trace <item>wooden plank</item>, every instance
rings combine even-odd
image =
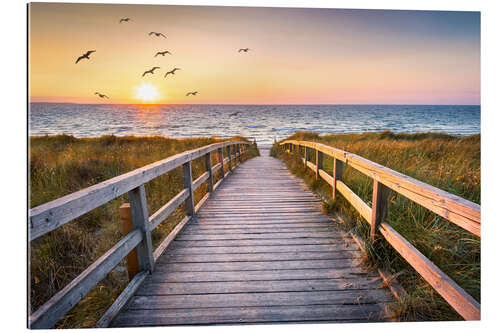
[[[160,309],[164,310],[186,308],[205,308],[228,307],[280,306],[305,305],[361,304],[366,304],[391,301],[385,290],[339,290],[335,291],[318,291],[296,292],[254,293],[216,294],[188,295],[158,295],[136,296],[131,299],[127,309],[131,310]]]
[[[186,216],[181,220],[167,236],[154,251],[153,255],[155,262],[156,262],[168,247],[177,235],[187,223],[191,220],[191,216]]]
[[[321,151],[317,150],[316,151],[316,170],[315,168],[316,179],[317,181],[320,177],[319,171],[323,169],[323,154]]]
[[[218,160],[221,167],[221,169],[220,176],[222,180],[224,177],[224,163],[223,150],[222,148],[218,148],[217,152],[218,156]]]
[[[206,172],[201,175],[194,181],[193,180],[192,186],[193,190],[197,189],[200,185],[208,179],[209,179],[210,175],[210,173],[208,172]]]
[[[186,162],[200,157],[213,150],[232,144],[228,142],[221,142],[184,152],[167,158],[97,184],[33,208],[29,210],[29,221],[28,228],[29,240],[31,241],[52,230],[125,193],[163,174],[180,166]],[[242,144],[249,144],[245,142],[238,142]]]
[[[134,295],[141,285],[145,279],[149,272],[142,271],[135,275],[134,277],[103,315],[96,324],[94,328],[104,328],[108,327],[111,322],[121,310],[125,305],[130,298]]]
[[[157,266],[155,271],[162,272],[207,272],[216,271],[220,272],[227,271],[245,271],[268,270],[299,269],[333,268],[352,268],[360,266],[360,261],[349,259],[331,259],[329,260],[294,260],[284,261],[242,262],[194,263],[169,263]]]
[[[136,249],[139,268],[141,270],[152,272],[154,268],[154,263],[152,243],[146,198],[145,189],[144,184],[128,192],[130,204],[130,212],[134,228],[139,230],[143,233],[142,241],[138,244]]]
[[[324,252],[318,251],[311,251],[309,252],[302,252],[275,253],[271,252],[265,253],[239,254],[202,254],[180,255],[172,255],[167,252],[161,257],[162,259],[172,263],[191,262],[195,263],[212,262],[228,262],[267,261],[298,260],[320,260],[346,258],[359,258],[362,254],[358,251],[342,251],[334,252],[328,251]]]
[[[213,192],[213,184],[214,184],[212,167],[211,154],[210,152],[205,155],[205,166],[208,173],[208,177],[207,190],[209,192]]]
[[[57,322],[62,317],[72,308],[129,253],[133,249],[141,242],[143,236],[140,230],[134,230],[122,239],[115,245],[86,269],[72,281],[29,316],[29,328],[33,329],[46,328],[52,328]]]
[[[480,320],[480,304],[452,280],[433,263],[420,252],[390,226],[385,223],[381,223],[379,229],[381,233],[385,238],[394,248],[449,304],[466,320]]]
[[[193,241],[189,241],[175,240],[180,245],[188,247],[203,246],[224,246],[222,245],[231,246],[263,246],[268,245],[272,246],[285,245],[313,245],[334,244],[340,242],[344,242],[344,239],[340,236],[335,237],[327,238],[303,238],[281,239],[262,239],[240,240],[207,240],[203,241],[199,240]]]
[[[284,252],[288,253],[297,252],[309,252],[313,251],[328,252],[335,252],[349,250],[357,250],[357,247],[353,246],[353,242],[342,242],[321,245],[317,244],[305,245],[277,245],[273,246],[265,245],[260,246],[256,245],[248,246],[222,246],[200,247],[187,247],[181,243],[176,243],[175,245],[169,253],[170,255],[193,254],[226,254],[257,253],[275,253]]]
[[[186,230],[183,233],[183,235],[199,234],[210,235],[233,234],[269,234],[269,236],[278,233],[282,234],[287,233],[295,233],[303,231],[306,232],[334,232],[334,228],[331,226],[325,226],[321,227],[307,227],[299,228],[295,227],[289,228],[284,227],[280,228],[277,227],[273,228],[251,228],[229,229],[202,229],[198,228]]]
[[[174,197],[157,211],[150,216],[149,220],[150,226],[150,230],[154,229],[162,222],[180,205],[188,198],[190,193],[188,189],[184,189]]]
[[[328,238],[333,236],[333,232],[298,232],[294,233],[290,233],[282,234],[278,233],[271,236],[267,234],[231,234],[227,235],[223,234],[212,235],[200,234],[181,234],[178,236],[178,240],[220,240],[243,239],[265,239],[271,237],[275,239],[280,238],[304,238],[308,237],[323,238]]]
[[[183,179],[184,187],[189,193],[189,195],[185,202],[185,207],[187,217],[188,216],[193,216],[194,214],[194,192],[192,180],[192,168],[191,163],[190,161],[184,164],[183,165]]]
[[[338,192],[342,194],[346,200],[350,202],[356,209],[365,220],[369,223],[371,223],[371,214],[372,216],[371,208],[360,198],[346,185],[341,181],[337,181],[336,185]]]
[[[188,282],[152,283],[149,278],[135,294],[139,296],[158,295],[220,294],[229,293],[246,293],[269,292],[286,292],[309,291],[319,291],[352,290],[379,289],[382,283],[381,279],[377,277],[375,278],[354,277],[349,279],[321,279],[299,280],[251,281],[208,282]]]
[[[375,180],[373,183],[372,204],[371,227],[370,236],[373,241],[375,240],[376,232],[380,224],[385,218],[387,214],[388,202],[391,191],[389,188]]]
[[[114,322],[114,327],[139,326],[162,326],[169,325],[216,324],[271,323],[294,322],[316,322],[320,321],[337,322],[347,322],[380,321],[387,317],[384,304],[342,305],[337,305],[320,305],[277,307],[268,306],[258,307],[190,309],[169,309],[169,311],[159,310],[144,310],[130,311],[119,316]]]
[[[342,161],[336,158],[333,158],[333,179],[331,183],[332,189],[332,199],[335,200],[337,192],[337,181],[342,181],[343,173],[343,165]]]

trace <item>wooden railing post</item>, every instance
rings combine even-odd
[[[309,159],[310,148],[309,147],[305,147],[304,165],[307,170],[307,163]]]
[[[337,158],[333,158],[333,172],[332,177],[333,175],[332,194],[332,200],[334,201],[336,197],[337,187],[336,181],[338,180],[342,180],[343,170],[343,162]]]
[[[125,236],[134,230],[130,209],[130,203],[125,203],[120,206],[119,210],[119,214],[122,228],[122,236]],[[136,249],[133,249],[126,257],[127,269],[129,281],[131,281],[135,276],[135,275],[139,273],[139,267],[137,253]]]
[[[230,172],[232,170],[232,166],[231,151],[231,147],[229,144],[226,148],[228,157],[228,168]]]
[[[220,171],[221,179],[225,178],[224,177],[224,163],[223,150],[222,148],[218,148],[218,160],[221,165]]]
[[[236,145],[234,144],[232,145],[231,146],[232,153],[234,160],[233,168],[234,167],[236,167],[237,163],[236,149]]]
[[[149,226],[149,214],[148,214],[146,197],[144,183],[128,192],[128,195],[130,203],[130,213],[134,229],[140,229],[143,234],[143,240],[138,245],[136,249],[139,269],[142,270],[152,272],[154,268],[154,261],[150,227]]]
[[[209,151],[205,156],[205,161],[206,171],[208,172],[209,176],[207,182],[207,190],[208,192],[212,192],[213,190],[213,183],[214,185],[212,169],[211,153]]]
[[[385,217],[386,217],[389,197],[391,190],[386,186],[374,179],[373,182],[372,207],[371,224],[370,236],[373,241],[375,240],[376,231],[378,230],[378,227]]]
[[[316,180],[317,180],[321,178],[319,172],[319,170],[323,168],[323,154],[321,151],[317,150],[316,151]]]
[[[192,184],[192,170],[191,161],[189,161],[183,164],[183,178],[184,188],[188,190],[189,191],[189,195],[185,202],[185,208],[187,217],[188,216],[193,216],[194,214],[194,196]]]

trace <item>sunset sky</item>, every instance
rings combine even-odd
[[[276,104],[480,104],[480,12],[446,12],[272,8],[127,5],[64,4],[32,3],[30,7],[29,46],[29,78],[31,102],[114,103]],[[138,87],[157,89],[158,97],[152,101],[145,100],[148,91],[138,94]],[[98,51],[76,64],[75,59],[88,50]],[[141,77],[142,73],[154,66],[160,67],[154,74]],[[163,32],[168,38],[148,36],[149,31]],[[168,50],[174,54],[154,58],[155,52]],[[182,69],[164,79],[165,72],[175,67]],[[110,99],[100,99],[94,92],[106,94]],[[186,97],[188,91],[199,91],[199,95]],[[238,48],[251,48],[248,53],[238,53]],[[119,23],[122,17],[131,17],[131,22]]]

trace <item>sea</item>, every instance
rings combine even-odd
[[[129,136],[149,136],[158,135],[177,138],[212,136],[223,138],[241,135],[262,144],[269,144],[276,140],[280,140],[300,131],[312,131],[320,134],[339,133],[358,133],[370,131],[386,131],[413,133],[420,132],[441,132],[459,136],[465,136],[480,133],[480,105],[474,105],[131,105],[48,103],[31,103],[29,109],[29,136],[65,134],[81,137],[98,137],[104,135]]]

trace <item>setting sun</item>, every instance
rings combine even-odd
[[[136,98],[140,99],[143,102],[153,102],[157,99],[159,95],[158,91],[156,87],[150,83],[141,83],[141,85],[137,86],[136,89]]]

